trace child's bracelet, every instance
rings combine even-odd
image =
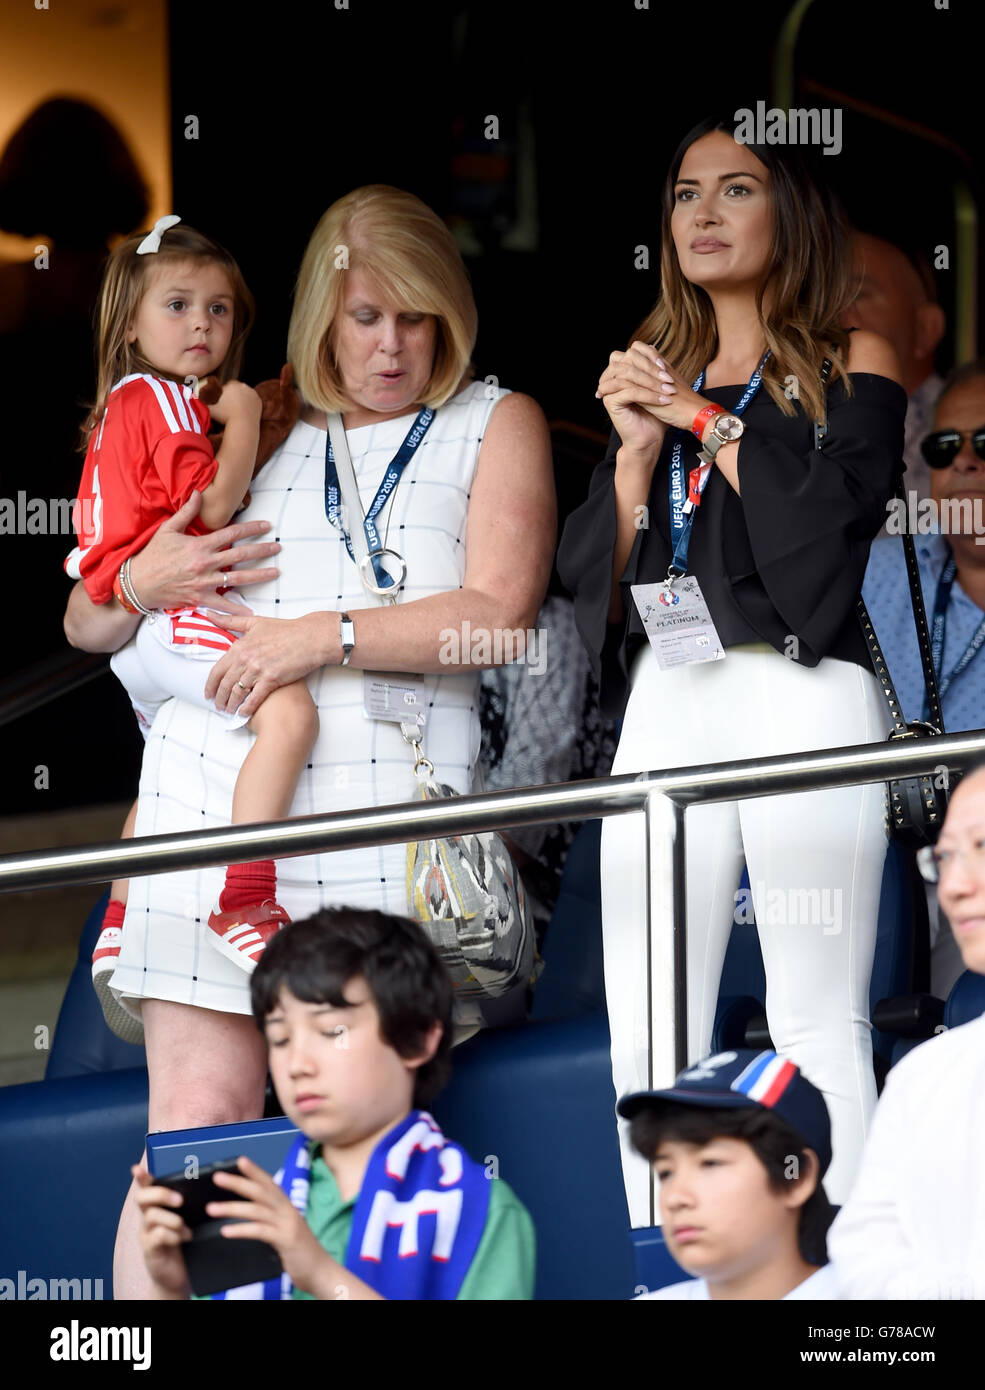
[[[121,566],[113,585],[113,593],[123,608],[129,613],[150,617],[154,615],[154,611],[144,606],[137,595],[130,574],[130,558],[127,558]]]
[[[116,600],[125,611],[132,614],[138,614],[139,610],[136,609],[125,595],[122,589],[120,574],[117,574],[114,579],[112,590],[114,596]]]

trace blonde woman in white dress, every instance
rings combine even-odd
[[[519,634],[532,628],[549,578],[554,543],[555,507],[548,430],[534,400],[470,380],[477,318],[468,277],[450,232],[433,212],[411,195],[380,185],[357,190],[330,207],[316,228],[302,262],[287,346],[304,406],[297,426],[254,481],[250,505],[234,526],[198,539],[182,535],[195,503],[162,528],[130,567],[143,606],[153,609],[208,601],[241,638],[213,669],[205,692],[218,708],[250,715],[273,689],[305,677],[319,710],[320,734],[291,811],[295,816],[405,801],[416,793],[413,761],[398,725],[364,714],[364,672],[410,672],[428,712],[423,745],[445,783],[468,793],[479,748],[478,669],[511,656],[509,639],[476,644],[475,634]],[[150,1081],[148,1128],[168,1130],[256,1118],[263,1110],[266,1047],[250,1016],[248,977],[203,942],[222,869],[216,867],[133,880],[113,993],[143,1021]],[[251,736],[228,731],[219,715],[171,700],[159,712],[145,747],[136,834],[142,836],[227,824],[233,783]],[[405,912],[404,847],[394,846],[279,861],[279,900],[294,919],[333,903]],[[366,589],[339,522],[358,527],[359,519],[326,507],[327,411],[340,411],[363,508],[368,510],[416,423],[419,442],[374,519],[380,542],[406,564],[406,579],[395,605]],[[79,584],[71,595],[65,626],[71,644],[89,650],[116,650],[133,636],[138,621],[121,608],[94,607]],[[123,1208],[116,1253],[116,1298],[144,1296],[133,1194]],[[276,569],[239,569],[235,583],[249,586],[247,615],[214,594],[223,566],[241,559],[254,565],[279,549]],[[401,564],[391,553],[379,563],[396,578]],[[268,539],[228,551],[232,543],[267,532]]]

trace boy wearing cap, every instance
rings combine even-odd
[[[693,1278],[640,1296],[644,1299],[681,1300],[829,1300],[839,1297],[826,1256],[825,1238],[833,1213],[820,1181],[831,1160],[830,1123],[824,1098],[793,1063],[771,1051],[737,1050],[713,1055],[681,1073],[671,1089],[633,1094],[619,1102],[618,1113],[631,1120],[631,1140],[658,1175],[661,1216],[668,1250]]]

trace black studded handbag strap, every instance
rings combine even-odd
[[[920,652],[930,722],[942,735],[945,730],[936,675],[933,662],[930,636],[922,594],[916,550],[912,535],[905,528],[902,535],[911,605]],[[895,732],[903,735],[907,729],[906,721],[870,617],[860,595],[856,609],[873,664],[873,668],[887,701]],[[814,443],[816,449],[820,449],[827,432],[827,415],[825,407],[820,420],[814,422]],[[825,358],[820,371],[822,386],[826,389],[832,365],[831,359]],[[895,496],[903,501],[905,514],[905,497],[901,484]]]
[[[923,597],[915,545],[912,535],[908,530],[904,530],[902,537],[906,562],[911,602],[920,650],[930,723],[942,734],[946,732],[932,652],[931,641]],[[903,502],[905,515],[905,498],[902,486],[897,489],[897,497]]]
[[[903,736],[908,730],[897,695],[871,620],[861,597],[857,601],[856,609],[865,639],[872,659],[873,669],[886,698],[895,732]]]

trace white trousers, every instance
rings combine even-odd
[[[145,740],[160,708],[168,700],[178,698],[205,710],[220,714],[227,728],[232,731],[244,727],[250,720],[236,713],[217,711],[213,703],[206,700],[204,690],[211,668],[226,652],[196,643],[173,645],[169,640],[172,625],[169,616],[159,613],[152,624],[148,619],[142,620],[134,636],[111,657],[111,669],[126,689]]]
[[[745,858],[767,979],[767,1013],[772,1040],[825,1094],[832,1120],[834,1158],[824,1183],[831,1202],[844,1203],[851,1187],[875,1102],[868,998],[886,846],[882,786],[878,784],[695,806],[686,811],[688,1055],[693,1062],[710,1050],[721,972],[733,920],[743,920],[737,890]],[[888,713],[875,677],[855,664],[829,658],[808,670],[771,650],[734,648],[720,661],[660,671],[648,645],[637,656],[623,729],[612,775],[881,741],[888,735]],[[646,1088],[648,1035],[645,969],[645,824],[642,812],[602,821],[601,870],[605,981],[616,1097]],[[648,1164],[629,1146],[627,1122],[618,1121],[631,1226],[650,1223]],[[654,1087],[668,1086],[674,1078],[674,1057],[658,1039],[653,1058]],[[656,923],[654,962],[670,957],[663,925]]]

